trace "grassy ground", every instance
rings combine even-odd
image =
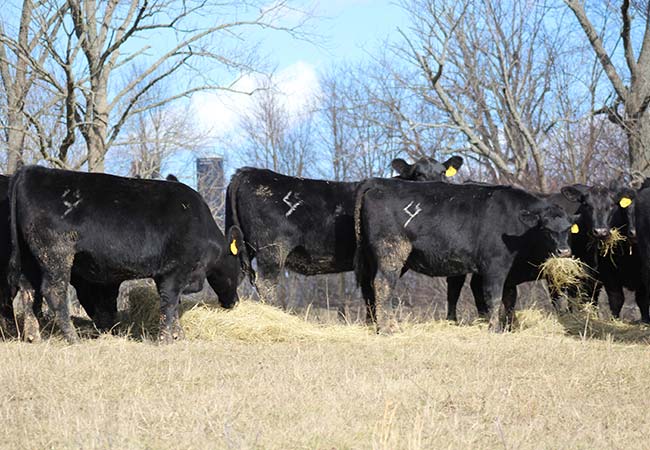
[[[35,345],[11,341],[0,344],[0,447],[9,448],[374,448],[392,449],[447,448],[647,448],[649,423],[647,390],[650,367],[649,330],[636,325],[600,321],[585,315],[564,317],[560,321],[536,311],[519,311],[519,329],[503,335],[488,334],[485,325],[458,326],[443,322],[404,325],[403,332],[391,337],[374,336],[364,327],[352,325],[317,325],[260,304],[245,301],[232,311],[194,308],[182,316],[188,339],[166,347],[122,337],[104,336],[69,347],[56,337]]]

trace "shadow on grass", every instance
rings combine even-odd
[[[587,311],[578,311],[559,315],[557,319],[564,329],[567,335],[577,337],[583,339],[591,339],[610,340],[616,342],[646,344],[650,343],[650,328],[647,324],[637,323],[628,323],[615,319],[608,320],[598,318],[595,313]]]

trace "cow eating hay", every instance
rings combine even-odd
[[[612,228],[609,235],[606,239],[599,241],[599,247],[600,255],[605,257],[612,254],[615,249],[624,241],[626,240],[626,237],[620,232],[618,228]]]
[[[571,286],[578,286],[589,277],[587,270],[587,265],[579,259],[572,257],[550,257],[543,262],[539,267],[540,271],[540,276],[545,278],[552,287],[559,290],[564,287]]]

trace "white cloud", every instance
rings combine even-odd
[[[223,137],[236,130],[241,115],[251,107],[253,99],[249,95],[223,91],[198,93],[193,96],[192,103],[199,126],[215,138]],[[288,111],[293,114],[300,112],[311,98],[318,93],[318,75],[314,66],[303,61],[299,61],[278,72],[273,77],[273,81]],[[232,87],[237,90],[244,92],[250,92],[263,85],[263,81],[260,77],[252,76],[246,76],[241,79]]]

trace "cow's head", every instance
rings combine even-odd
[[[392,168],[398,173],[397,178],[414,181],[443,181],[455,175],[463,163],[463,158],[459,156],[453,156],[446,161],[442,163],[431,157],[424,157],[412,164],[407,163],[406,161],[400,158],[394,159],[391,164]]]
[[[610,183],[610,189],[614,195],[616,206],[610,225],[612,228],[620,228],[629,240],[633,242],[636,240],[636,225],[635,216],[636,190],[627,186],[620,180],[615,180]]]
[[[244,244],[242,231],[238,226],[234,225],[227,230],[225,256],[221,259],[220,266],[217,270],[218,275],[215,275],[218,279],[210,283],[218,296],[220,305],[225,308],[229,309],[235,306],[239,299],[238,297],[237,288],[242,280],[244,275],[242,271],[239,259],[239,255],[242,250]]]
[[[571,255],[571,250],[569,244],[569,237],[570,231],[578,216],[570,216],[560,207],[556,205],[550,205],[530,210],[520,210],[518,219],[530,229],[534,229],[540,232],[540,240],[534,244],[541,246],[545,254],[563,257],[567,257]]]
[[[570,201],[580,203],[580,205],[577,211],[580,217],[578,221],[579,229],[581,233],[583,232],[598,239],[607,239],[611,231],[610,224],[617,205],[615,201],[615,196],[611,190],[606,187],[601,185],[587,186],[579,184],[563,187],[561,191],[565,198]]]

